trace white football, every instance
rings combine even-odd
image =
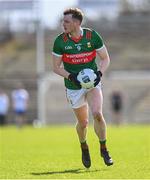
[[[87,68],[82,70],[78,73],[78,74],[77,78],[80,83],[82,88],[87,89],[93,88],[94,86],[94,80],[95,80],[97,76],[96,75],[92,69]]]

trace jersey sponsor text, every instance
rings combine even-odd
[[[86,63],[92,61],[96,56],[96,50],[91,51],[93,52],[87,52],[76,54],[63,54],[62,60],[65,62],[72,64],[77,64]]]

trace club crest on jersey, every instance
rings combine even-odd
[[[81,48],[80,44],[76,44],[78,45],[75,45],[78,51],[82,50],[81,49]]]
[[[89,42],[87,42],[88,49],[89,48],[91,47],[91,43]]]
[[[81,46],[82,44],[80,42],[79,44],[75,44],[75,46],[79,52],[81,50]]]
[[[81,46],[78,45],[77,48],[78,52],[79,51],[81,50]]]
[[[72,46],[65,46],[65,50],[73,49]]]

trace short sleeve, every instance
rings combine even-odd
[[[101,49],[104,45],[103,39],[102,38],[97,32],[93,30],[92,35],[94,37],[92,37],[94,44],[95,49],[97,50]]]
[[[53,49],[52,55],[53,54],[57,56],[62,56],[63,53],[60,39],[57,37],[54,42]]]

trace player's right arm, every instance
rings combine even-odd
[[[61,66],[62,62],[62,58],[60,57],[58,57],[53,54],[52,58],[53,70],[55,73],[61,76],[63,76],[63,77],[68,79],[78,86],[80,89],[81,87],[80,83],[77,79],[77,74],[73,74],[69,73]]]
[[[53,71],[57,74],[63,77],[68,79],[68,77],[70,73],[69,73],[61,66],[62,64],[62,57],[60,56],[61,57],[57,56],[56,57],[53,53],[52,57],[52,61]]]
[[[53,71],[57,74],[65,78],[70,80],[71,81],[75,84],[77,85],[75,86],[81,87],[81,86],[78,80],[77,79],[77,74],[70,73],[66,71],[62,65],[62,57],[64,53],[64,49],[63,51],[64,47],[63,49],[64,44],[62,40],[61,36],[58,36],[55,40],[53,48],[52,57],[52,59]]]
[[[62,65],[62,57],[64,53],[63,46],[64,48],[64,42],[62,36],[62,34],[61,34],[57,36],[54,42],[52,56],[52,61],[53,71],[57,74],[63,77],[68,79],[69,74],[64,68]]]

